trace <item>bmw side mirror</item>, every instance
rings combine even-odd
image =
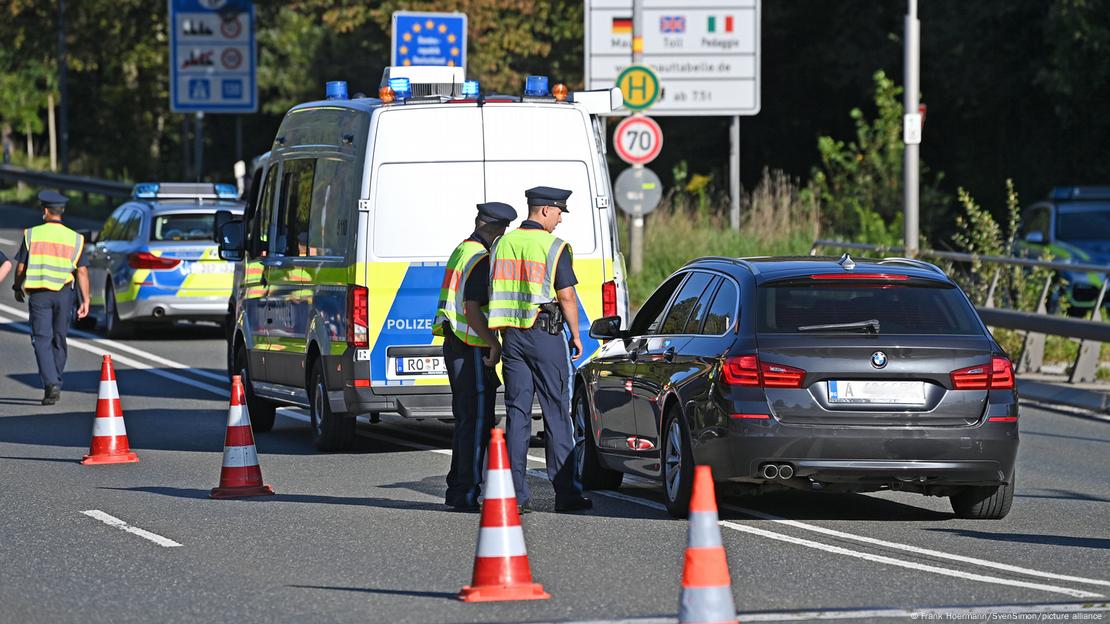
[[[218,236],[218,255],[222,260],[233,261],[239,261],[243,259],[244,255],[244,222],[240,219],[233,219],[224,223],[217,228]]]
[[[624,337],[627,333],[621,330],[621,318],[618,316],[601,317],[592,322],[589,332],[590,337],[597,339],[612,339]]]
[[[1044,234],[1039,231],[1032,231],[1027,233],[1025,237],[1025,241],[1029,243],[1036,244],[1043,244],[1045,240]]]

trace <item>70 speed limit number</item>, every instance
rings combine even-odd
[[[618,124],[614,132],[613,141],[618,156],[627,163],[635,165],[643,165],[652,162],[661,152],[663,137],[661,128],[653,119],[640,115],[635,115],[626,118]]]

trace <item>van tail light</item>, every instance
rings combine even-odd
[[[732,385],[773,388],[801,388],[806,372],[801,369],[768,362],[761,362],[757,355],[744,355],[726,359],[722,369],[722,373],[725,383]]]
[[[163,258],[144,251],[140,251],[128,255],[128,265],[134,269],[141,269],[160,270],[176,268],[182,261],[177,258]]]
[[[951,380],[954,388],[958,390],[974,390],[995,389],[1002,390],[1014,388],[1014,375],[1011,361],[1004,357],[997,356],[992,358],[991,363],[960,369],[950,373]]]
[[[347,341],[350,346],[363,348],[368,347],[368,289],[363,286],[350,286],[348,292]]]
[[[603,305],[602,317],[608,317],[615,316],[618,314],[617,307],[617,290],[615,281],[607,281],[602,284],[602,307]]]

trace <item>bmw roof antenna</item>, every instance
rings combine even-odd
[[[841,257],[837,262],[840,266],[846,270],[850,271],[855,269],[856,265],[854,261],[848,253],[844,253]]]

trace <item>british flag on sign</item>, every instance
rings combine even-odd
[[[683,16],[662,16],[660,19],[660,29],[662,33],[685,33],[686,29],[686,18]]]

